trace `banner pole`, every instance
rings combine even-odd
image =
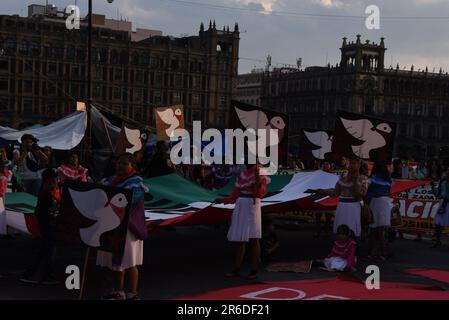
[[[87,270],[87,266],[90,252],[90,247],[87,247],[86,250],[84,263],[82,277],[80,291],[79,295],[78,300],[82,300],[83,298],[84,289]]]
[[[114,153],[114,149],[113,147],[111,138],[105,122],[104,119],[105,118],[102,118],[102,122],[106,135],[108,139],[108,140],[112,153]],[[123,131],[123,126],[122,129]]]

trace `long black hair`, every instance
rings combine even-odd
[[[374,175],[384,180],[390,181],[391,179],[391,175],[386,164],[382,162],[376,162],[373,167],[372,174],[373,177]]]

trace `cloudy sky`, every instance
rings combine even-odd
[[[386,66],[399,64],[403,68],[409,69],[413,63],[415,70],[428,66],[429,71],[443,69],[449,72],[449,0],[260,0],[115,0],[111,5],[105,0],[94,0],[94,12],[106,14],[110,19],[120,16],[133,22],[134,26],[162,30],[165,35],[197,35],[201,20],[207,26],[210,19],[215,19],[218,30],[227,24],[232,28],[237,21],[241,32],[239,73],[249,72],[253,67],[263,67],[265,59],[269,53],[272,57],[272,65],[295,64],[296,58],[301,57],[304,66],[334,64],[339,62],[341,39],[346,36],[350,40],[355,40],[357,34],[362,34],[362,41],[368,40],[377,42],[384,36],[387,49],[385,60]],[[27,15],[27,5],[33,3],[46,3],[42,0],[1,0],[0,14],[12,14]],[[365,8],[370,5],[377,5],[380,10],[380,30],[368,30],[365,26]],[[70,4],[74,4],[76,0],[50,0],[48,1],[62,8]],[[83,16],[87,10],[87,0],[77,0]]]

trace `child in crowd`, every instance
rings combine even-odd
[[[355,240],[354,242],[353,234],[347,225],[341,224],[337,229],[337,234],[336,232],[337,239],[335,242],[330,254],[328,256],[323,262],[326,268],[324,269],[327,271],[342,271],[346,269],[351,271],[355,271],[356,261],[356,252],[357,246]]]
[[[42,174],[42,185],[39,194],[37,204],[35,211],[38,220],[41,244],[39,251],[35,259],[20,280],[26,283],[56,284],[52,272],[55,253],[54,234],[54,220],[58,213],[61,200],[60,188],[58,187],[57,174],[53,169],[45,169]]]

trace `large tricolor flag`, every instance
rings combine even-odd
[[[213,204],[213,200],[229,195],[235,180],[230,181],[224,188],[214,192],[205,189],[175,174],[163,176],[144,180],[150,191],[145,196],[145,212],[148,229],[153,230],[169,226],[182,225],[216,224],[229,222],[234,205]],[[267,188],[268,193],[261,201],[262,213],[272,213],[283,211],[300,209],[319,210],[334,210],[338,202],[338,198],[325,198],[317,199],[308,193],[308,189],[333,188],[338,180],[337,175],[320,171],[311,171],[290,175],[277,175],[271,176],[271,182]],[[25,193],[8,194],[6,198],[7,216],[7,222],[9,226],[32,234],[37,235],[36,223],[33,214],[36,198]],[[392,194],[399,193],[426,184],[428,180],[397,180],[393,185]]]

